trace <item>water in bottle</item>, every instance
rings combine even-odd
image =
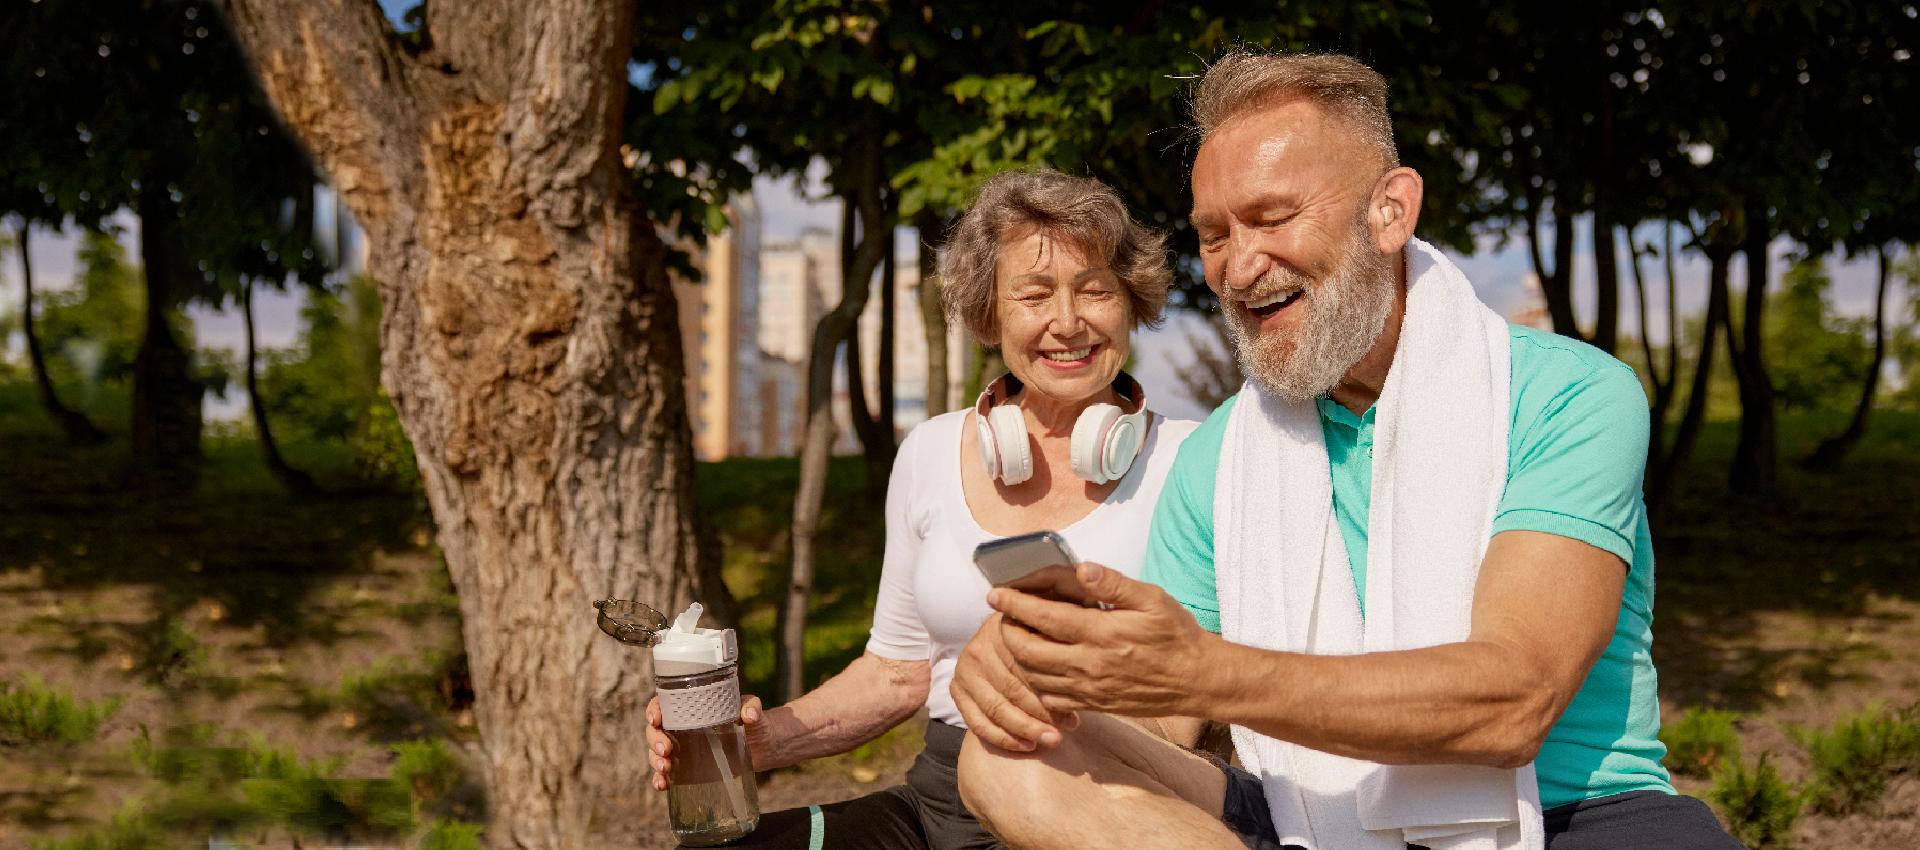
[[[675,620],[672,628],[658,633],[653,648],[655,681],[664,727],[675,743],[668,799],[670,823],[678,841],[688,846],[711,846],[751,834],[758,822],[756,788],[740,712],[740,695],[737,671],[738,651],[734,631],[697,628],[701,607],[697,602]]]

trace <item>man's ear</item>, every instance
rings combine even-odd
[[[1423,199],[1423,181],[1418,172],[1408,167],[1401,166],[1388,171],[1378,181],[1370,201],[1367,218],[1374,237],[1375,247],[1383,254],[1398,254],[1414,234]]]

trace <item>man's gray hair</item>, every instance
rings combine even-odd
[[[1305,99],[1348,122],[1380,156],[1385,169],[1399,165],[1387,103],[1387,82],[1380,74],[1348,55],[1321,53],[1276,54],[1237,50],[1228,52],[1213,63],[1195,86],[1192,98],[1192,120],[1202,142],[1224,123],[1248,111],[1295,99]]]
[[[1089,265],[1109,267],[1126,292],[1135,326],[1157,327],[1172,277],[1164,233],[1134,221],[1117,192],[1097,179],[1069,176],[1051,168],[1001,172],[986,181],[952,231],[940,255],[941,293],[948,315],[962,322],[983,344],[998,345],[999,330],[995,311],[997,258],[1004,241],[1030,227],[1084,252]]]

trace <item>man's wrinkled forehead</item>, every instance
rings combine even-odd
[[[1212,196],[1216,191],[1242,195],[1246,190],[1267,196],[1284,187],[1272,184],[1293,184],[1321,177],[1343,181],[1354,180],[1371,167],[1377,167],[1378,157],[1359,137],[1355,128],[1310,100],[1295,98],[1249,110],[1222,123],[1202,143],[1196,155],[1191,176],[1195,206],[1190,215],[1194,226],[1206,226],[1220,211],[1209,209],[1226,199]]]

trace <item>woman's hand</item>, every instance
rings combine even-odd
[[[1076,727],[1078,718],[1070,712],[1050,714],[1012,660],[1002,639],[1002,615],[991,614],[960,654],[949,690],[971,733],[983,741],[1001,749],[1020,752],[1055,746],[1061,741],[1061,731]]]
[[[656,791],[664,791],[670,786],[673,767],[674,745],[672,738],[664,728],[659,700],[656,695],[649,703],[646,709],[648,725],[646,734],[654,774],[652,784]],[[750,760],[757,764],[760,760],[758,755],[764,736],[764,718],[759,697],[749,695],[742,697],[740,719],[745,726]]]

